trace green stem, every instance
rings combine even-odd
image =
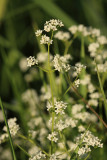
[[[52,74],[50,62],[50,44],[48,44],[48,66],[49,70],[48,75],[49,73],[49,79],[51,91],[52,101],[53,109],[54,107],[54,99],[53,92],[52,79]],[[55,114],[56,113],[52,112],[52,125],[51,132],[55,131],[54,130],[54,120]],[[52,155],[53,145],[53,141],[51,141],[51,153]],[[53,36],[53,31],[52,33],[51,40]]]
[[[25,135],[18,134],[19,137],[23,139],[28,141],[34,145],[36,145],[36,143],[32,140],[30,138],[23,136]],[[37,146],[42,152],[48,156],[49,156],[49,154],[43,150],[38,146]]]
[[[21,150],[29,157],[31,157],[21,146],[16,144],[17,147]]]
[[[16,160],[16,157],[13,145],[12,137],[11,136],[8,124],[5,113],[4,109],[1,98],[0,99],[0,105],[3,113],[5,124],[7,128],[7,132],[8,134],[11,147],[12,152],[13,160]]]
[[[101,91],[103,96],[104,102],[105,111],[106,117],[107,119],[107,107],[106,98],[103,87],[102,83],[99,72],[97,64],[95,59],[94,59],[96,67],[98,79],[99,81]]]

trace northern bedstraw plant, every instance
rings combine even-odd
[[[37,159],[46,160],[55,160],[59,159],[66,160],[84,160],[88,159],[91,155],[92,151],[97,148],[103,148],[103,144],[100,139],[91,132],[93,124],[96,128],[100,128],[100,123],[98,122],[98,118],[102,124],[103,123],[107,129],[107,125],[95,110],[100,101],[103,108],[103,101],[105,106],[105,112],[106,110],[106,99],[103,87],[105,80],[103,77],[103,83],[102,82],[103,72],[106,72],[107,68],[106,57],[107,59],[107,52],[102,57],[102,51],[107,41],[106,37],[100,35],[100,30],[86,27],[82,25],[76,26],[71,26],[68,31],[57,31],[59,28],[64,26],[60,20],[52,19],[44,24],[44,30],[37,30],[35,33],[37,38],[39,37],[41,45],[46,45],[47,49],[47,52],[39,52],[36,59],[33,55],[27,58],[27,65],[26,63],[26,58],[23,58],[20,62],[20,66],[21,70],[25,71],[30,67],[29,73],[25,74],[25,79],[28,83],[34,79],[35,75],[38,79],[41,77],[43,84],[40,91],[42,95],[38,96],[37,92],[33,89],[27,89],[22,95],[22,101],[26,104],[29,115],[30,119],[29,117],[27,124],[29,128],[28,136],[23,135],[19,129],[19,127],[16,123],[16,118],[8,120],[8,123],[11,135],[23,140],[29,142],[29,146],[28,144],[25,150],[25,144],[20,143],[23,147],[18,144],[16,144],[21,151],[29,157],[29,160],[39,160]],[[90,57],[95,58],[96,66],[93,59],[92,61],[92,66],[89,72],[96,74],[96,70],[98,75],[98,79],[100,83],[100,87],[98,87],[91,81],[91,76],[86,70],[89,64],[85,64],[82,60],[85,59],[85,51],[84,42],[87,38],[89,45],[88,49],[90,53]],[[80,58],[82,59],[81,62],[76,62],[75,66],[71,66],[73,57],[69,53],[69,49],[73,42],[78,36],[81,37],[81,54]],[[64,44],[65,48],[64,54],[55,53],[51,54],[51,47],[54,42],[54,38],[60,40]],[[6,132],[0,136],[0,143],[4,142],[8,139],[6,127],[2,129]],[[73,96],[75,92],[78,97]],[[82,86],[79,88],[80,84]],[[91,109],[91,113],[89,109]]]

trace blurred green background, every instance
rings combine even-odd
[[[26,84],[24,80],[24,73],[20,71],[19,65],[19,61],[23,55],[27,57],[35,55],[39,52],[40,49],[34,32],[38,28],[42,29],[45,22],[46,21],[54,18],[62,20],[65,26],[65,31],[69,27],[74,24],[83,24],[87,26],[92,26],[92,27],[101,29],[102,34],[107,35],[107,0],[65,0],[27,0],[0,0],[0,95],[7,108],[16,112],[17,116],[18,106],[14,107],[14,100],[18,99],[19,103],[21,98],[20,96],[25,89],[32,86],[38,89],[40,85],[32,84]],[[96,160],[98,159],[99,155],[98,149],[95,154],[96,156]],[[103,155],[104,160],[106,159],[106,155],[107,154]],[[22,117],[23,115],[23,109],[22,111]],[[102,154],[105,152],[106,153],[106,149]],[[78,45],[77,48],[79,50]],[[10,104],[11,101],[11,106]]]
[[[42,28],[45,21],[54,18],[60,19],[62,20],[64,24],[66,29],[73,24],[83,24],[87,26],[90,26],[101,29],[101,32],[107,36],[107,1],[105,0],[75,0],[77,1],[71,0],[31,0],[33,1],[25,0],[10,0],[12,1],[6,0],[0,0],[0,94],[6,101],[9,100],[13,93],[11,83],[15,83],[20,94],[24,89],[23,81],[19,79],[24,76],[19,71],[18,61],[22,55],[25,55],[26,57],[31,55],[35,55],[39,50],[38,44],[36,39],[35,36],[34,32],[37,27]],[[11,72],[15,75],[13,77],[8,73]]]

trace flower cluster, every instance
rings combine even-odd
[[[54,154],[51,155],[49,160],[57,160],[57,156]]]
[[[17,121],[16,116],[15,118],[11,118],[8,120],[8,124],[11,135],[14,136],[16,135],[19,129],[19,125],[15,122]],[[7,131],[7,127],[5,125],[3,129],[6,133]]]
[[[42,35],[41,37],[40,44],[52,44],[52,41],[54,40],[49,39],[51,38],[45,35]]]
[[[84,145],[84,147],[79,148],[78,152],[79,156],[83,155],[83,154],[91,151],[91,148],[89,147],[95,147],[95,148],[99,147],[102,148],[103,146],[103,144],[102,144],[100,139],[99,138],[94,136],[90,131],[86,131],[86,132],[81,134],[79,138],[78,136],[76,140],[77,140],[77,143],[79,143],[82,138],[82,142]]]
[[[74,68],[75,68],[74,76],[75,76],[79,75],[83,68],[86,69],[86,66],[82,64],[79,62],[77,63],[76,63]]]
[[[47,138],[51,141],[56,142],[58,141],[58,138],[56,136],[58,135],[57,132],[53,131],[55,132],[53,132],[50,134],[49,134]]]
[[[46,32],[55,31],[57,30],[57,27],[61,27],[64,26],[62,22],[62,21],[54,19],[52,19],[48,21],[47,20],[44,26],[44,29]]]
[[[11,135],[11,136],[15,136],[19,130],[19,125],[16,123],[17,119],[15,118],[17,117],[8,119],[8,124]],[[7,128],[5,125],[3,128],[3,132],[4,131],[6,132],[4,133],[0,136],[0,144],[5,141],[8,137]]]
[[[75,83],[74,81],[76,87],[79,87],[80,83],[80,80],[78,78],[76,81],[75,79]]]
[[[67,107],[67,103],[65,103],[62,101],[56,101],[54,105],[55,107],[55,113],[58,114],[64,114],[64,111]]]
[[[64,70],[66,72],[68,72],[70,69],[70,65],[68,64],[68,60],[66,56],[61,56],[57,54],[54,58],[53,61],[55,69],[56,70],[58,70],[60,72]]]
[[[96,52],[99,47],[99,43],[95,42],[97,43],[91,43],[88,48],[89,52],[91,52],[91,55],[92,57],[95,56]]]
[[[35,33],[37,37],[41,35],[42,34],[42,30],[37,30]]]
[[[39,52],[37,55],[37,59],[39,63],[46,63],[46,62],[48,58],[48,52]],[[53,57],[50,53],[50,59],[51,61]]]
[[[63,41],[66,41],[70,39],[70,35],[69,32],[58,31],[54,36],[56,38]]]
[[[27,59],[27,66],[30,67],[33,65],[38,64],[38,60],[34,59],[36,58],[31,56],[28,58]]]
[[[45,154],[43,154],[40,150],[36,155],[29,158],[29,160],[40,160],[41,159],[42,160],[46,158]]]
[[[44,29],[45,32],[56,31],[58,27],[60,27],[64,26],[62,22],[62,21],[54,19],[49,20],[51,21],[46,21],[46,23],[44,25]],[[42,35],[41,37],[40,44],[48,44],[48,45],[52,44],[52,40],[53,41],[49,36],[45,35],[43,35],[42,36],[43,30],[37,30],[35,33],[37,37],[41,35]]]

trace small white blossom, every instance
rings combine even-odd
[[[41,151],[39,152],[35,155],[28,159],[31,160],[40,160],[41,159],[42,160],[46,158],[45,153],[44,155]]]
[[[52,44],[52,41],[54,40],[49,39],[51,38],[45,35],[42,35],[41,37],[40,44]]]
[[[97,39],[97,41],[100,42],[98,43],[102,45],[107,44],[107,38],[104,36],[99,36]]]
[[[35,33],[37,37],[41,35],[42,34],[42,30],[37,30]]]
[[[97,92],[93,93],[92,92],[89,96],[91,97],[89,98],[96,99],[100,98],[100,94]]]
[[[39,52],[37,55],[37,59],[39,63],[46,63],[48,58],[48,52]],[[53,57],[50,53],[50,59],[51,61]]]
[[[11,135],[14,136],[16,135],[19,129],[19,125],[15,122],[17,121],[16,117],[14,118],[12,118],[8,119],[8,124]],[[3,129],[6,133],[7,131],[7,127],[5,125]]]
[[[4,134],[0,135],[0,144],[4,142],[8,137],[8,134],[6,133],[2,133]]]
[[[84,25],[80,24],[79,26],[78,24],[78,30],[79,32],[83,32],[84,30]]]
[[[64,70],[66,72],[70,70],[70,65],[66,63],[68,63],[68,60],[66,56],[61,56],[57,54],[54,58],[53,62],[54,64],[55,70],[58,70],[60,72]]]
[[[70,39],[70,35],[69,32],[58,31],[54,36],[56,38],[60,40],[66,41]]]
[[[33,65],[38,64],[38,60],[34,59],[36,58],[31,56],[28,58],[27,59],[27,66],[30,67]]]
[[[69,31],[73,34],[75,34],[77,32],[78,28],[76,25],[72,25],[74,26],[69,27]]]
[[[28,68],[27,65],[26,57],[24,57],[20,59],[19,64],[20,69],[24,72],[27,71]]]
[[[76,127],[77,122],[78,121],[71,118],[67,117],[69,118],[66,118],[65,123],[66,128],[67,127],[71,127],[72,128]]]
[[[90,75],[85,75],[85,77],[84,78],[80,80],[80,82],[82,85],[86,85],[90,83]]]
[[[95,28],[93,29],[91,29],[91,33],[92,37],[99,37],[100,35],[100,30]]]
[[[99,43],[95,42],[97,43],[91,43],[88,47],[89,52],[96,52],[96,51],[99,47]]]
[[[98,100],[94,99],[90,99],[88,102],[88,104],[96,107],[98,106]]]
[[[50,134],[49,134],[47,138],[51,141],[57,142],[58,140],[58,138],[56,136],[58,135],[57,132],[53,131],[55,132],[53,132]]]
[[[57,160],[57,156],[54,154],[51,155],[49,160]]]
[[[72,106],[72,113],[73,115],[76,114],[81,111],[84,107],[82,104],[76,104]]]
[[[76,87],[79,87],[80,83],[80,80],[78,79],[74,81]]]
[[[107,71],[107,68],[105,64],[98,64],[97,63],[98,71],[102,73]],[[95,67],[95,72],[97,70]]]
[[[57,127],[58,131],[61,131],[67,127],[68,127],[65,123],[64,121],[60,120],[59,120],[56,125],[56,129]]]
[[[80,74],[80,73],[84,67],[84,69],[87,67],[82,64],[78,62],[78,63],[75,64],[75,75],[78,76],[76,75]]]
[[[89,147],[85,146],[86,147],[79,148],[78,153],[79,157],[80,156],[91,151],[91,149]]]
[[[84,132],[85,130],[84,126],[81,125],[79,126],[78,127],[79,132]]]
[[[91,82],[88,86],[88,91],[89,93],[93,93],[95,90],[95,88],[93,84]]]
[[[100,139],[99,138],[94,136],[90,131],[87,131],[87,132],[80,135],[80,137],[78,137],[78,141],[79,140],[83,138],[83,143],[87,144],[85,145],[87,146],[98,147],[102,148],[103,146],[103,144],[102,144]]]
[[[46,107],[47,107],[48,112],[51,108],[53,108],[52,104],[48,102]]]
[[[58,26],[59,27],[60,27],[64,26],[62,22],[62,21],[55,19],[51,19],[50,21],[46,21],[45,26],[44,24],[44,29],[46,32],[50,32],[52,29],[52,31],[56,31]]]
[[[55,113],[57,114],[61,113],[59,114],[64,114],[64,111],[67,107],[67,103],[65,103],[62,101],[56,101],[54,105],[55,107]]]

